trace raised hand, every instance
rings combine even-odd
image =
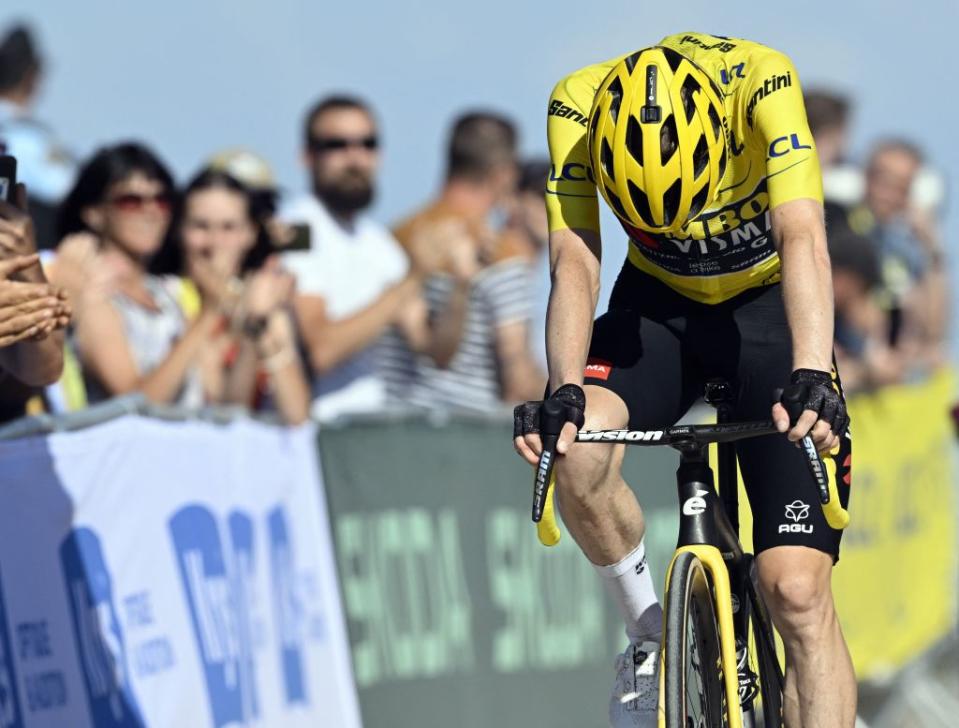
[[[69,322],[71,311],[63,290],[49,284],[10,280],[16,273],[38,264],[38,255],[16,256],[0,262],[0,346],[8,346],[23,340],[43,338],[55,329],[65,326]]]

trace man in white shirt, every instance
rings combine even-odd
[[[311,229],[311,247],[309,251],[285,253],[283,264],[297,276],[298,293],[296,311],[306,353],[313,370],[314,416],[326,420],[342,414],[376,411],[385,405],[385,387],[376,367],[377,343],[399,312],[419,292],[423,279],[436,267],[438,251],[423,249],[421,256],[413,249],[410,260],[386,228],[361,213],[371,204],[379,161],[376,122],[369,107],[359,99],[338,95],[321,100],[306,115],[304,161],[311,174],[313,193],[294,200],[280,212],[288,223],[308,223]]]

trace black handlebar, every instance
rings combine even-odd
[[[563,404],[559,401],[547,399],[543,403],[540,412],[540,433],[543,446],[543,450],[537,470],[534,487],[532,510],[532,520],[538,524],[542,518],[553,468],[557,444],[559,436],[565,423],[565,409]]]
[[[580,431],[576,437],[576,442],[599,442],[646,446],[660,446],[667,445],[680,449],[705,446],[711,443],[726,443],[754,437],[777,434],[778,430],[771,420],[762,421],[700,425],[681,425],[658,430],[614,430]],[[543,405],[540,416],[540,430],[543,448],[535,479],[532,509],[532,520],[537,523],[541,521],[554,465],[558,438],[565,423],[562,403],[546,400]],[[807,434],[800,442],[811,475],[815,483],[820,503],[826,506],[830,501],[830,492],[824,464],[811,437]]]

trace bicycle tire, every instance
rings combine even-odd
[[[722,728],[725,724],[725,696],[720,657],[719,635],[713,606],[712,593],[705,569],[701,561],[692,552],[682,552],[674,560],[667,589],[667,611],[664,640],[664,692],[665,724],[667,728]]]
[[[746,588],[749,613],[748,618],[751,638],[749,659],[757,678],[761,702],[760,711],[762,718],[760,725],[764,728],[782,728],[783,724],[782,712],[784,679],[777,653],[773,627],[766,607],[755,581],[755,566],[753,563],[750,577],[747,581]]]

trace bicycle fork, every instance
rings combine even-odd
[[[742,551],[733,533],[713,483],[713,475],[706,461],[705,447],[680,449],[681,460],[677,475],[681,512],[680,530],[676,553],[670,565],[667,580],[671,577],[672,567],[677,555],[685,551],[693,553],[702,563],[709,577],[713,590],[720,645],[720,658],[727,709],[728,728],[743,728],[739,694],[739,683],[737,665],[737,629],[733,614],[734,595],[739,604],[738,614],[744,614],[745,587],[739,584],[734,592],[727,561],[738,565],[744,561]]]

